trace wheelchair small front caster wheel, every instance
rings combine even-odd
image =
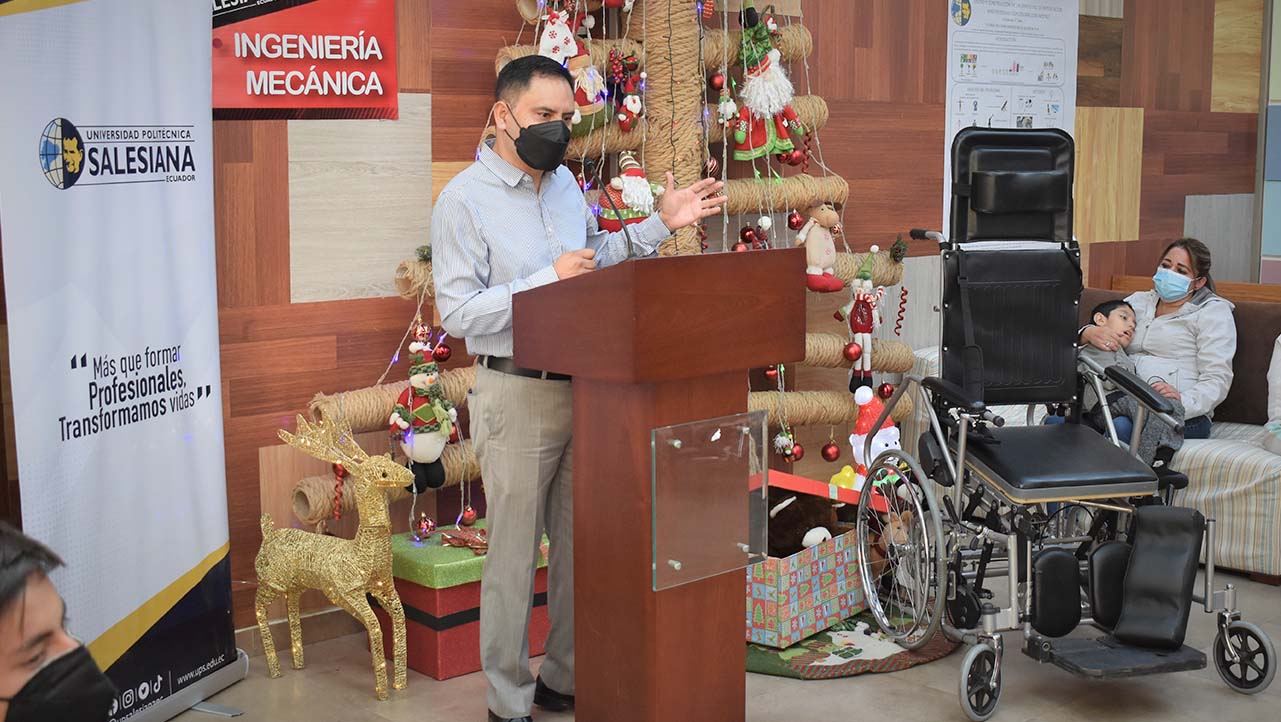
[[[1223,681],[1234,690],[1243,694],[1256,694],[1265,690],[1275,677],[1277,660],[1275,649],[1268,635],[1253,623],[1233,620],[1228,626],[1227,634],[1236,650],[1239,661],[1235,661],[1227,648],[1223,630],[1216,637],[1213,650],[1215,667]]]
[[[996,663],[996,652],[992,647],[985,643],[972,647],[964,659],[960,674],[959,699],[963,710],[972,722],[983,722],[991,717],[997,709],[1001,688],[1001,675]]]

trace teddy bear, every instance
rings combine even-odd
[[[833,229],[840,221],[838,213],[830,202],[821,202],[808,209],[808,220],[798,234],[794,245],[806,248],[806,280],[807,288],[812,291],[826,293],[840,291],[844,286],[843,282],[834,276],[834,265],[836,257],[836,248]]]
[[[811,495],[794,493],[772,487],[769,491],[768,550],[771,557],[782,558],[790,556],[832,538],[832,530],[836,529],[837,519],[835,508],[829,500]]]

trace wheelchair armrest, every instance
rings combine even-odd
[[[986,409],[983,401],[970,398],[964,390],[956,384],[938,377],[924,377],[922,381],[922,385],[950,405],[961,408],[972,414],[980,414]]]
[[[1119,387],[1131,395],[1139,402],[1157,412],[1167,415],[1173,413],[1174,408],[1169,399],[1159,394],[1149,385],[1143,382],[1137,375],[1118,365],[1113,365],[1105,369],[1105,376]]]

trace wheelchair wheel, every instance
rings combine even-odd
[[[980,643],[969,650],[962,664],[959,685],[959,701],[966,715],[975,722],[983,722],[991,717],[995,712],[999,702],[1002,681],[1000,671],[997,667],[995,650],[988,643]]]
[[[1254,624],[1235,620],[1228,625],[1227,633],[1238,653],[1239,661],[1233,661],[1226,647],[1223,630],[1216,637],[1213,650],[1215,667],[1223,681],[1235,691],[1245,694],[1256,694],[1265,690],[1273,680],[1276,670],[1276,652],[1268,635]]]
[[[946,557],[939,510],[930,487],[924,484],[925,477],[915,459],[898,449],[883,452],[868,468],[867,482],[860,496],[856,528],[859,566],[867,604],[882,631],[906,649],[918,649],[927,643],[940,628],[946,595]],[[884,500],[886,511],[879,511],[873,507],[876,500]]]

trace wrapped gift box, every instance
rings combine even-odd
[[[480,581],[486,556],[474,554],[470,549],[443,546],[438,533],[424,542],[417,542],[407,533],[392,536],[393,571],[396,587],[406,614],[407,666],[434,679],[443,680],[481,670],[479,643]],[[545,554],[540,560],[535,580],[535,595],[529,630],[529,650],[531,656],[542,655],[549,627],[546,600],[547,578]],[[390,620],[385,611],[374,605],[382,627],[385,653],[389,660],[392,656],[392,640]],[[484,520],[479,520],[476,526],[484,528]]]
[[[866,605],[858,564],[856,533],[851,531],[786,558],[769,558],[746,569],[746,640],[750,642],[776,648],[784,648],[824,630],[864,609]]]

